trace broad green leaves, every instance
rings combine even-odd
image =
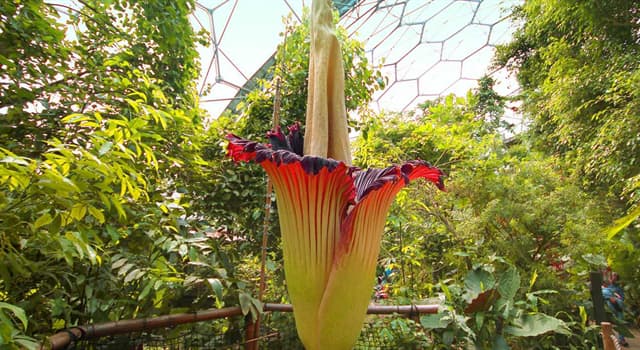
[[[517,342],[516,337],[535,337],[550,332],[554,332],[567,335],[571,333],[565,321],[540,312],[529,294],[523,295],[519,293],[521,281],[518,271],[514,266],[507,265],[505,270],[496,271],[503,264],[479,266],[467,273],[462,289],[455,285],[446,286],[441,282],[441,287],[446,296],[444,304],[437,314],[422,316],[420,320],[423,327],[430,329],[447,345],[456,344],[461,345],[467,342],[480,349],[509,349],[510,345]]]
[[[70,325],[168,312],[188,294],[194,306],[212,301],[214,293],[222,306],[228,299],[228,289],[206,292],[204,278],[219,278],[223,284],[232,274],[226,272],[212,247],[216,243],[205,236],[210,218],[191,210],[197,192],[190,181],[205,163],[199,157],[203,128],[194,85],[198,72],[195,43],[202,38],[194,34],[188,20],[194,1],[157,1],[140,4],[126,0],[82,2],[78,10],[59,17],[56,6],[37,0],[1,3],[0,61],[3,68],[0,89],[0,281],[1,312],[13,321],[13,330],[2,329],[3,341],[17,343],[25,339],[17,332],[43,336]]]
[[[0,302],[0,318],[6,325],[12,325],[11,318],[15,317],[21,324],[23,329],[27,329],[28,325],[28,320],[24,310],[14,305],[9,304],[4,302]],[[10,312],[10,316],[5,312]]]
[[[21,308],[5,302],[0,302],[0,346],[3,347],[16,348],[19,346],[28,349],[36,349],[36,343],[34,338],[19,335],[27,329],[28,325],[28,319],[25,311]]]
[[[513,325],[505,328],[505,333],[520,337],[525,337],[536,336],[548,332],[557,332],[566,334],[570,334],[570,331],[564,322],[554,317],[543,314],[538,314],[526,315],[526,314],[514,320]]]

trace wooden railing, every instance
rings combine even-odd
[[[64,349],[74,341],[95,339],[103,337],[159,329],[179,325],[213,320],[243,315],[240,307],[228,307],[220,309],[211,309],[189,313],[182,313],[149,318],[126,320],[79,326],[63,330],[49,337],[39,348],[57,350]],[[367,310],[367,314],[386,315],[397,314],[411,316],[417,316],[421,314],[433,314],[438,312],[438,305],[402,305],[398,306],[378,305],[372,305]],[[293,307],[289,304],[279,304],[265,303],[263,312],[293,312]],[[247,340],[245,344],[245,349],[254,349],[257,341],[262,337],[254,332],[247,335]],[[248,331],[254,327],[247,326]]]
[[[619,343],[617,338],[614,333],[612,328],[612,324],[608,322],[602,322],[601,325],[602,331],[602,335],[604,350],[622,350],[621,346]]]

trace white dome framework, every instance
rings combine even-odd
[[[516,27],[510,16],[513,6],[520,4],[521,0],[381,0],[342,1],[334,0],[341,15],[340,25],[345,27],[350,36],[363,42],[371,65],[380,66],[387,81],[386,89],[376,93],[371,107],[375,110],[406,111],[422,101],[450,94],[463,95],[470,89],[477,87],[477,79],[489,74],[497,83],[495,88],[501,95],[510,95],[519,90],[515,80],[503,70],[491,70],[490,65],[496,46],[509,41]],[[282,38],[278,35],[284,30],[283,17],[290,13],[300,22],[303,7],[309,5],[311,1],[291,0],[257,1],[251,0],[198,1],[192,21],[197,30],[204,29],[209,32],[210,46],[200,48],[203,70],[199,84],[202,105],[214,118],[234,101],[241,99],[245,92],[253,86],[253,78],[273,63],[272,56]]]

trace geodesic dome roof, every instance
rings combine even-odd
[[[341,16],[340,25],[346,28],[349,35],[363,42],[371,65],[380,65],[388,83],[385,89],[376,93],[371,107],[375,110],[403,111],[415,107],[417,103],[452,93],[460,95],[477,86],[477,80],[487,73],[497,81],[495,88],[501,95],[509,95],[517,91],[517,83],[503,70],[491,70],[490,65],[496,46],[510,41],[515,26],[510,17],[511,9],[523,0],[333,0]],[[300,22],[303,7],[310,5],[311,0],[275,0],[267,1],[245,0],[200,0],[193,16],[193,23],[196,29],[204,29],[210,32],[210,47],[200,48],[203,70],[200,84],[201,104],[214,118],[235,101],[242,98],[254,76],[272,62],[271,58],[282,38],[279,34],[285,29],[282,18],[290,13]]]

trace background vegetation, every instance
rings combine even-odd
[[[305,118],[308,27],[290,24],[269,75],[236,107],[205,126],[194,85],[199,71],[195,44],[204,42],[203,33],[194,33],[187,19],[194,1],[86,1],[80,12],[34,0],[0,4],[0,346],[26,347],[52,332],[73,325],[232,305],[255,310],[266,179],[257,167],[225,160],[222,138],[227,131],[258,140],[271,128],[276,87],[281,95],[281,125]],[[425,102],[409,113],[374,114],[364,107],[385,81],[377,69],[369,67],[362,45],[340,32],[346,64],[347,109],[361,117],[349,124],[360,133],[354,143],[357,166],[377,167],[412,159],[426,159],[446,171],[448,192],[440,193],[418,183],[400,195],[389,217],[379,268],[391,271],[388,303],[440,302],[442,313],[419,320],[373,321],[405,348],[451,349],[451,344],[499,349],[590,349],[596,342],[596,331],[589,323],[588,272],[609,265],[622,275],[630,311],[637,310],[640,282],[639,226],[640,86],[640,9],[634,1],[527,0],[515,12],[522,24],[511,43],[499,48],[495,64],[513,69],[521,85],[522,113],[529,123],[528,130],[511,137],[511,126],[501,121],[506,98],[495,94],[489,77],[467,95]],[[267,301],[286,301],[276,215],[269,223]],[[66,24],[57,11],[69,13]]]

